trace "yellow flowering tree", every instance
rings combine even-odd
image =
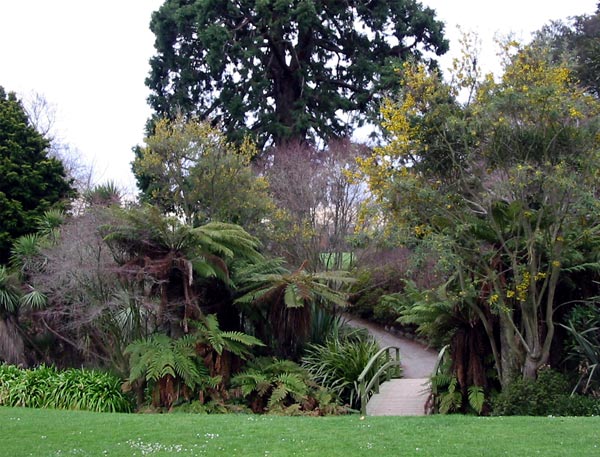
[[[467,51],[464,62],[457,62],[451,84],[421,65],[407,64],[398,71],[403,81],[403,89],[396,99],[387,101],[382,107],[383,125],[389,136],[388,142],[359,164],[369,180],[371,192],[387,212],[389,223],[402,228],[406,241],[437,255],[439,267],[445,269],[449,281],[444,285],[444,298],[456,304],[452,312],[461,312],[472,326],[480,325],[485,333],[500,381],[504,386],[518,373],[530,378],[535,377],[538,369],[548,363],[555,334],[555,311],[564,300],[585,298],[581,289],[568,287],[567,277],[598,266],[593,257],[599,247],[600,207],[596,199],[600,135],[598,120],[600,104],[580,87],[566,68],[552,64],[540,49],[524,48],[510,42],[505,44],[505,72],[498,81],[491,76],[480,77],[471,54]]]

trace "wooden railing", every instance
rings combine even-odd
[[[361,415],[366,415],[366,411],[367,403],[370,397],[371,393],[379,393],[379,388],[381,383],[380,378],[385,377],[384,381],[388,381],[393,378],[400,377],[401,373],[400,352],[400,348],[393,346],[387,346],[376,353],[369,361],[360,375],[357,381],[359,385],[361,411]],[[383,364],[372,377],[369,381],[366,378],[374,365],[383,356],[385,360]],[[391,351],[395,354],[392,357]]]

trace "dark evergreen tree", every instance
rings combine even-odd
[[[156,54],[151,60],[151,71],[146,83],[152,92],[148,100],[157,116],[171,118],[178,114],[208,119],[223,125],[232,140],[250,132],[261,146],[269,143],[282,144],[289,140],[302,141],[311,137],[328,138],[347,135],[351,126],[364,122],[377,108],[377,96],[387,89],[397,89],[398,78],[395,73],[401,62],[409,58],[426,59],[426,51],[440,56],[448,50],[448,43],[443,36],[443,24],[435,19],[435,12],[415,0],[235,0],[168,0],[152,15],[151,28],[156,36]]]
[[[61,162],[48,156],[49,141],[33,128],[20,102],[13,93],[8,93],[0,86],[0,265],[7,262],[13,240],[22,235],[36,231],[37,220],[45,211],[56,206],[64,208],[64,201],[74,195],[74,191],[66,177],[64,168]]]

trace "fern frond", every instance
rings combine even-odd
[[[268,403],[268,407],[271,408],[283,402],[283,401],[287,396],[289,391],[286,384],[282,383],[273,389],[273,390],[269,399]]]
[[[485,395],[483,387],[474,385],[468,387],[468,399],[470,407],[474,409],[478,415],[480,414],[483,408],[485,400]]]

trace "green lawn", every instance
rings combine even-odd
[[[594,456],[600,455],[600,418],[531,418],[527,417],[487,418],[448,416],[394,418],[390,417],[368,417],[363,421],[357,416],[319,418],[230,415],[212,415],[172,414],[168,415],[116,414],[12,408],[1,407],[0,412],[0,456],[137,456],[150,455],[163,456],[175,454],[191,456],[342,456],[346,457],[365,456]]]

